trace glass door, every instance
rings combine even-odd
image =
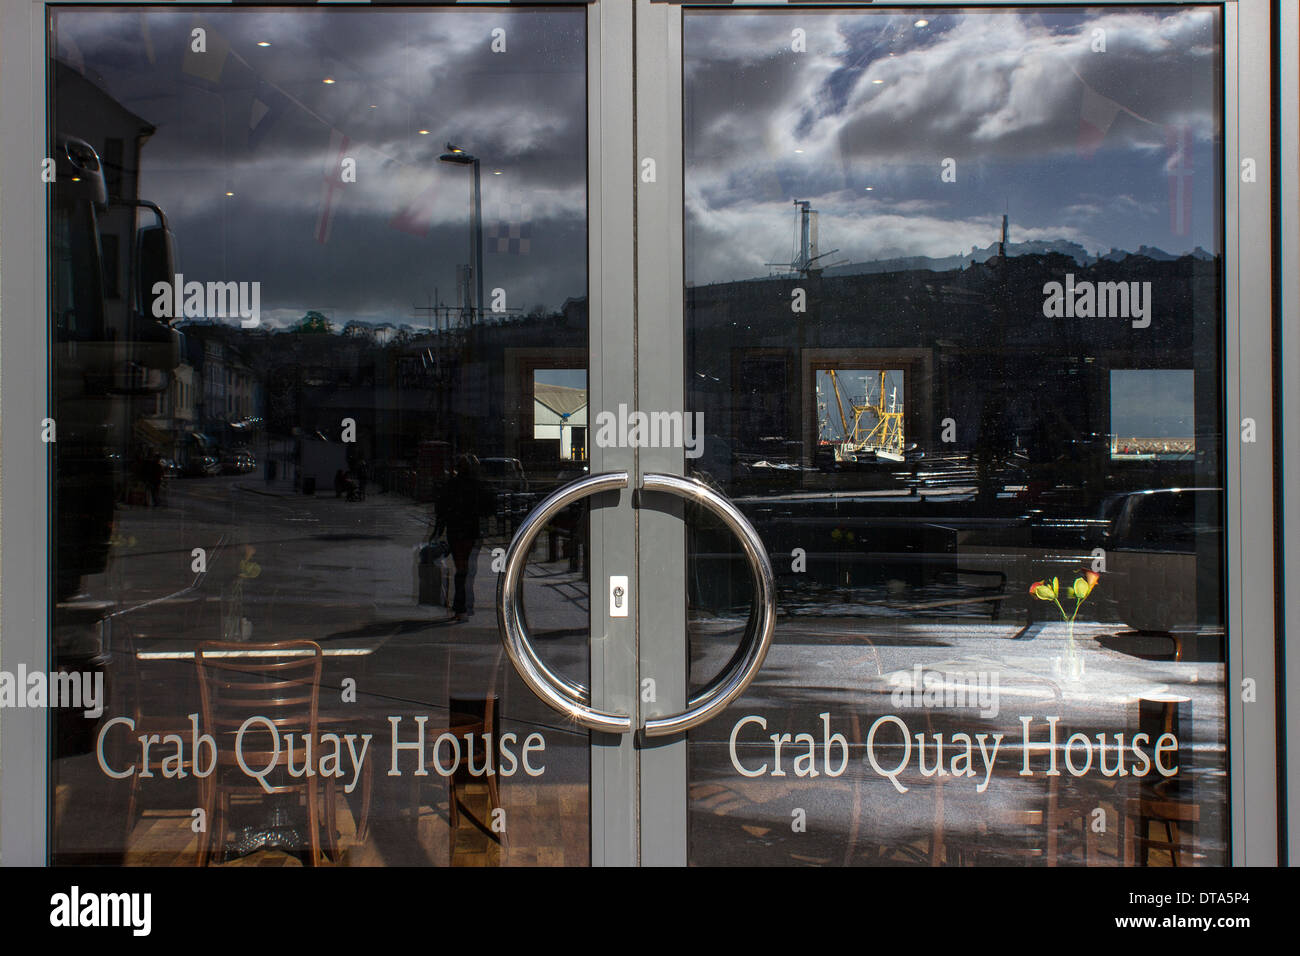
[[[1227,865],[1243,847],[1244,790],[1230,800],[1231,732],[1247,715],[1231,673],[1249,641],[1227,612],[1233,579],[1226,542],[1240,529],[1230,468],[1241,446],[1232,414],[1239,330],[1224,283],[1236,279],[1236,187],[1225,175],[1225,90],[1236,90],[1236,9],[1213,6],[718,9],[646,5],[645,49],[669,65],[643,82],[641,124],[638,149],[682,156],[681,179],[638,186],[653,264],[666,281],[639,299],[669,317],[652,363],[682,355],[681,374],[659,373],[643,359],[641,387],[701,417],[703,441],[675,462],[685,476],[731,501],[758,534],[775,573],[776,625],[761,671],[735,703],[654,758],[681,805],[651,816],[686,862],[703,865]],[[643,673],[681,668],[687,698],[761,638],[761,588],[737,534],[707,511],[687,503],[683,531],[653,524],[641,565],[671,579],[687,618],[656,626],[666,645],[681,639],[686,652],[642,650]],[[680,196],[681,214],[652,210]]]
[[[585,865],[592,857],[593,760],[589,732],[552,711],[521,681],[498,635],[497,593],[512,538],[527,524],[531,545],[511,551],[512,595],[522,608],[537,661],[587,695],[604,693],[603,658],[590,652],[590,621],[604,619],[605,564],[619,560],[618,491],[595,492],[530,518],[557,488],[619,462],[592,443],[591,425],[618,395],[619,330],[599,310],[617,291],[588,254],[601,235],[601,150],[617,146],[589,125],[589,93],[601,64],[589,45],[586,7],[468,9],[50,7],[48,25],[50,374],[50,671],[82,676],[92,702],[51,712],[48,786],[49,858],[54,863],[282,865],[285,858],[342,865]]]
[[[8,107],[25,81],[33,108],[8,111],[5,174],[26,136],[43,185],[26,209],[6,197],[5,310],[49,316],[46,328],[5,322],[5,411],[40,422],[41,453],[29,470],[5,464],[4,662],[43,677],[50,709],[5,711],[5,854],[28,862],[221,865],[340,864],[1214,865],[1276,860],[1272,415],[1270,334],[1268,65],[1238,52],[1270,48],[1267,4],[901,5],[540,2],[286,8],[110,4],[6,7],[5,75]]]

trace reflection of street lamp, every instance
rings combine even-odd
[[[468,153],[461,147],[446,143],[447,152],[439,157],[440,161],[461,165],[473,165],[473,214],[472,225],[475,261],[474,265],[476,284],[476,292],[475,307],[481,317],[483,313],[483,238],[481,214],[480,163],[478,158]]]

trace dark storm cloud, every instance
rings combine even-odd
[[[566,297],[585,294],[586,139],[584,18],[581,13],[495,10],[422,12],[371,10],[224,11],[208,8],[198,12],[66,11],[58,15],[59,54],[158,129],[143,151],[141,192],[167,209],[185,267],[197,278],[261,279],[263,314],[273,317],[329,305],[343,322],[356,316],[402,321],[437,288],[443,299],[455,302],[455,265],[469,262],[470,170],[437,161],[448,139],[464,146],[481,159],[484,224],[523,222],[531,240],[528,255],[485,254],[485,285],[507,287],[509,307],[559,306]],[[192,28],[207,29],[208,58],[187,56]],[[356,160],[356,182],[338,182],[340,156]],[[329,242],[315,241],[323,210],[329,207]],[[392,228],[389,221],[404,214],[421,238]],[[495,28],[505,29],[506,53],[490,51]]]
[[[1216,14],[1202,9],[1151,8],[1035,14],[1017,11],[941,12],[783,12],[687,14],[684,32],[686,99],[688,275],[699,283],[765,274],[768,262],[789,260],[792,242],[792,198],[810,200],[819,211],[823,252],[836,246],[838,259],[861,261],[898,256],[950,256],[993,241],[1002,211],[1011,210],[1015,240],[1072,241],[1091,251],[1176,241],[1175,251],[1215,244],[1210,209],[1214,140],[1221,135],[1216,111]],[[1168,133],[1174,127],[1187,128],[1201,174],[1195,186],[1200,233],[1193,237],[1168,235]],[[1105,128],[1096,157],[1080,151],[1081,132],[1090,118]],[[940,162],[950,156],[960,166],[960,189],[940,186]],[[806,30],[806,53],[793,53],[791,30]],[[1093,52],[1094,31],[1105,31],[1105,52]]]
[[[1108,12],[1056,29],[1036,17],[1010,13],[932,14],[925,28],[910,27],[917,15],[845,14],[688,18],[686,36],[692,111],[710,119],[697,127],[701,139],[692,147],[698,167],[716,161],[718,175],[742,181],[747,172],[735,164],[736,157],[785,158],[798,146],[811,161],[841,162],[841,153],[863,162],[907,161],[922,156],[977,158],[1069,151],[1076,147],[1085,85],[1142,118],[1116,125],[1112,145],[1163,149],[1163,126],[1173,122],[1190,123],[1203,139],[1217,132],[1212,103],[1215,14],[1202,8],[1172,11]],[[809,25],[808,54],[791,54],[789,30],[795,24]],[[1106,53],[1092,53],[1093,30],[1106,31]]]

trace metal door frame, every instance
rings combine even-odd
[[[1279,528],[1283,548],[1278,560],[1284,570],[1279,576],[1279,592],[1284,596],[1289,588],[1300,594],[1300,494],[1286,495],[1286,489],[1300,489],[1300,386],[1294,371],[1300,366],[1300,157],[1300,0],[1279,0],[1278,50],[1279,141],[1273,152],[1279,163],[1276,192],[1279,196],[1278,278],[1280,295],[1275,325],[1279,345],[1273,367],[1279,383],[1282,450],[1277,479],[1283,506]],[[1293,613],[1284,617],[1278,645],[1284,655],[1285,670],[1279,674],[1279,688],[1294,688],[1290,695],[1282,693],[1283,716],[1280,712],[1278,733],[1285,741],[1278,749],[1286,777],[1279,779],[1279,792],[1286,795],[1281,811],[1286,821],[1283,850],[1288,865],[1300,865],[1300,701],[1294,689],[1300,687],[1300,614]],[[1279,599],[1279,613],[1285,613],[1285,604]]]

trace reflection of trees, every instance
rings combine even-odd
[[[332,325],[322,313],[311,309],[304,316],[293,328],[293,331],[301,333],[331,333],[333,329]]]

